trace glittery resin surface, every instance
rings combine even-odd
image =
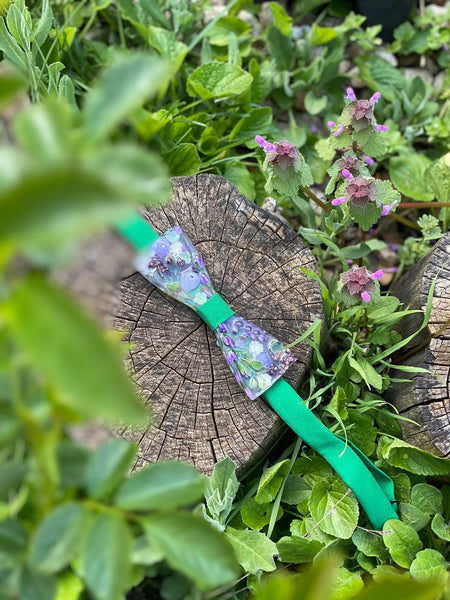
[[[284,347],[282,343],[259,327],[234,314],[214,330],[218,343],[235,378],[246,394],[253,399],[261,395],[279,379],[296,359],[290,349]],[[142,275],[159,289],[181,302],[196,310],[215,294],[210,278],[203,261],[192,243],[180,227],[176,226],[157,239],[152,245],[137,256],[135,266]]]

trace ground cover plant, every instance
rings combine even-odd
[[[364,28],[364,18],[339,2],[302,2],[287,11],[279,3],[256,4],[239,0],[213,10],[206,1],[57,0],[0,2],[0,106],[2,110],[0,159],[0,598],[28,600],[131,599],[321,598],[334,600],[408,597],[438,600],[450,596],[448,579],[450,501],[449,462],[402,441],[400,417],[382,397],[392,381],[393,354],[407,344],[394,327],[410,310],[389,293],[389,285],[420,259],[448,229],[450,193],[449,13],[430,5],[396,29],[392,43],[382,45],[379,26]],[[327,317],[298,336],[314,348],[314,360],[301,394],[331,430],[353,442],[394,479],[401,520],[387,522],[383,531],[372,531],[354,496],[325,462],[299,440],[289,439],[238,482],[231,460],[218,463],[210,479],[181,462],[158,463],[128,477],[137,448],[124,440],[110,441],[93,453],[70,439],[68,426],[94,418],[135,423],[147,418],[120,365],[121,341],[103,333],[51,279],[51,269],[64,263],[82,238],[119,222],[133,204],[157,205],[169,199],[169,175],[185,175],[209,171],[225,176],[260,206],[269,195],[318,258],[319,273],[306,272],[320,284]],[[429,317],[429,301],[422,328]]]

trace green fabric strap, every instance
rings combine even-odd
[[[161,236],[137,213],[133,211],[127,219],[116,225],[118,231],[135,249],[139,251],[149,246]]]
[[[282,377],[270,388],[264,392],[264,396],[270,405],[287,424],[310,446],[323,456],[352,490],[362,506],[374,528],[380,531],[387,519],[398,519],[395,506],[391,503],[395,500],[392,480],[375,466],[359,449],[350,442],[346,444],[342,438],[333,434],[306,406],[295,390]]]
[[[216,293],[197,309],[197,313],[208,326],[214,331],[216,328],[230,317],[235,314],[234,312],[220,295]]]

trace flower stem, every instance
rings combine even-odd
[[[313,193],[310,189],[300,185],[300,189],[312,200],[320,207],[324,210],[329,214],[331,213],[331,208],[328,206]]]
[[[387,216],[409,227],[418,231],[421,231],[420,227],[417,224],[410,220],[394,213],[389,213]]]
[[[403,202],[398,205],[398,208],[415,208],[420,209],[437,208],[441,208],[450,207],[450,202]]]

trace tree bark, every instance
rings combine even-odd
[[[80,301],[98,316],[104,324],[124,332],[130,346],[125,362],[143,400],[154,414],[153,424],[149,429],[140,431],[125,426],[119,430],[121,436],[139,443],[138,468],[150,462],[172,458],[186,460],[205,473],[211,473],[215,462],[229,456],[242,472],[269,450],[281,433],[282,422],[261,397],[252,401],[242,392],[230,371],[212,333],[192,310],[160,292],[131,267],[133,252],[117,233],[109,232],[85,243],[71,265],[58,274],[58,280],[76,294]],[[319,286],[301,272],[300,266],[316,271],[315,258],[296,233],[276,217],[259,208],[240,194],[234,186],[223,178],[210,174],[173,178],[173,200],[163,208],[143,213],[160,234],[177,224],[187,233],[203,258],[216,289],[238,314],[260,326],[285,343],[292,343],[317,318],[322,318],[324,313]],[[302,382],[313,352],[308,344],[303,343],[292,348],[299,360],[287,371],[286,379],[296,387]],[[103,428],[89,426],[76,434],[84,440],[112,435]]]
[[[400,280],[394,291],[395,295],[406,305],[413,309],[418,309],[423,312],[403,318],[399,324],[399,331],[404,338],[418,330],[423,320],[424,313],[432,283],[436,282],[433,296],[431,313],[428,326],[410,342],[408,346],[400,351],[401,356],[414,351],[410,357],[400,362],[403,364],[427,369],[431,372],[413,374],[397,371],[394,375],[410,381],[406,383],[395,383],[386,395],[386,399],[394,404],[402,415],[418,423],[402,422],[403,434],[406,441],[429,451],[446,456],[450,456],[450,329],[449,325],[450,313],[450,234],[446,234],[434,247],[431,251]]]

